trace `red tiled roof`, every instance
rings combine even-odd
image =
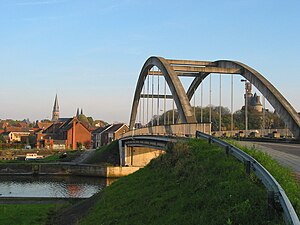
[[[12,126],[10,127],[6,127],[6,132],[29,132],[29,129],[28,128],[18,127]]]
[[[52,125],[52,122],[38,122],[37,125],[38,128],[41,129],[45,130],[46,129]]]

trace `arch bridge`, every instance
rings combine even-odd
[[[292,133],[296,139],[300,139],[300,118],[297,112],[278,90],[261,74],[252,68],[240,62],[227,60],[207,61],[183,60],[166,59],[161,57],[152,56],[146,60],[139,75],[134,96],[130,119],[130,129],[133,130],[137,116],[137,112],[140,99],[146,97],[142,92],[147,77],[151,75],[156,75],[164,77],[172,95],[152,95],[152,97],[161,98],[173,98],[177,108],[180,123],[185,124],[196,124],[197,122],[190,101],[198,87],[205,78],[212,73],[225,74],[239,74],[256,87],[269,102]],[[181,76],[193,77],[193,80],[186,92],[179,78]],[[159,68],[157,71],[150,70],[155,67]]]

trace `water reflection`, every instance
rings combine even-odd
[[[65,198],[86,198],[91,196],[99,191],[104,189],[107,185],[111,183],[111,180],[107,180],[106,178],[88,177],[80,177],[44,176],[0,176],[0,197],[42,197]]]

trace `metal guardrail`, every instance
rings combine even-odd
[[[269,204],[279,203],[282,208],[286,224],[300,225],[299,219],[295,211],[284,190],[272,175],[257,161],[252,157],[233,145],[228,144],[228,143],[210,135],[203,133],[199,131],[196,131],[196,138],[202,138],[207,139],[209,143],[215,143],[226,150],[226,153],[232,155],[240,161],[244,163],[246,167],[246,173],[250,175],[250,170],[252,170],[256,176],[260,179],[267,189],[268,191],[268,198]]]
[[[119,140],[129,146],[137,146],[152,147],[156,149],[164,150],[168,143],[172,142],[173,143],[177,142],[182,139],[186,139],[183,137],[170,136],[156,135],[138,135],[134,136],[129,136],[120,138]]]

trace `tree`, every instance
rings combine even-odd
[[[93,126],[94,121],[92,117],[87,117],[87,119],[90,125]]]
[[[88,140],[84,142],[84,145],[86,149],[89,149],[91,146],[91,142],[92,141]]]
[[[1,143],[5,143],[6,141],[6,140],[3,134],[1,134],[0,137],[0,141]]]
[[[78,117],[78,120],[85,124],[90,124],[88,119],[87,118],[84,114],[80,114]]]

